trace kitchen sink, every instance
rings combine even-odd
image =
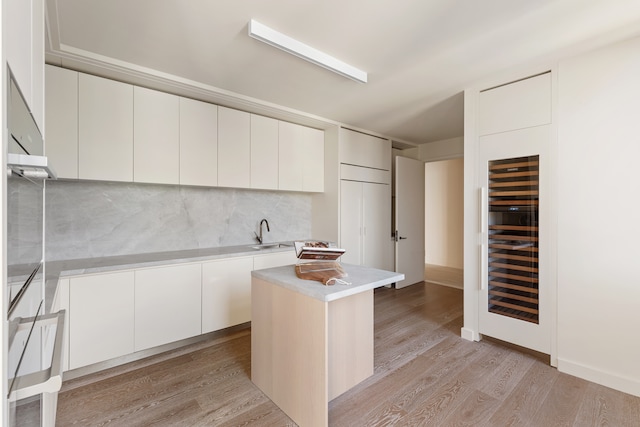
[[[287,247],[291,247],[294,245],[287,243],[266,243],[268,244],[263,244],[251,246],[252,249],[259,250],[271,249],[278,248]]]

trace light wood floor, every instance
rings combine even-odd
[[[432,284],[418,284],[402,289],[379,288],[375,293],[375,375],[330,402],[330,426],[339,426],[640,426],[640,399],[559,372],[550,366],[538,355],[486,340],[476,343],[465,341],[459,337],[462,321],[462,290]],[[57,425],[62,426],[150,426],[293,426],[293,422],[250,382],[250,331],[244,330],[226,337],[195,345],[92,375],[65,382],[59,396]]]

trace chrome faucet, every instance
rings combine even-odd
[[[265,223],[267,228],[267,232],[270,232],[269,224],[267,220],[268,219],[262,219],[260,223],[260,232],[259,236],[258,234],[254,232],[255,236],[259,243],[262,244],[263,242],[263,237],[262,232],[263,228],[262,227],[263,223]]]

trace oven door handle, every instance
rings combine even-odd
[[[36,321],[36,327],[57,324],[51,366],[46,369],[21,376],[15,377],[14,387],[8,397],[11,402],[44,393],[56,393],[60,390],[62,383],[62,374],[64,329],[66,313],[65,309],[58,312],[42,316]]]

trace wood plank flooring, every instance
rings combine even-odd
[[[333,426],[640,426],[640,398],[625,394],[561,373],[549,366],[545,357],[489,340],[473,343],[459,338],[462,321],[462,290],[424,282],[402,289],[379,288],[375,293],[375,375],[330,402],[329,423]],[[296,425],[250,382],[250,330],[245,330],[88,376],[64,382],[59,398],[57,426],[69,426],[291,426]]]
[[[424,276],[424,280],[428,282],[457,288],[459,289],[463,289],[463,269],[431,264],[425,264]]]

